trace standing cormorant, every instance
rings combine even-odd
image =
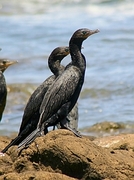
[[[67,65],[63,73],[59,76],[58,77],[50,87],[44,97],[40,110],[41,115],[40,116],[39,122],[35,131],[32,132],[23,142],[19,144],[18,148],[25,147],[26,147],[31,143],[33,142],[36,137],[41,136],[43,130],[48,127],[52,125],[57,124],[58,121],[62,119],[64,120],[69,112],[70,112],[76,103],[80,93],[84,80],[85,71],[86,67],[86,61],[84,56],[81,52],[82,42],[86,39],[91,35],[95,33],[99,32],[99,30],[91,30],[84,28],[76,31],[72,36],[69,43],[69,48],[72,61],[72,62]],[[61,120],[60,123],[62,122]]]
[[[11,65],[16,63],[18,61],[12,61],[5,59],[0,59],[0,120],[1,122],[3,112],[5,108],[6,103],[7,91],[6,83],[5,78],[3,74],[4,71]]]
[[[19,132],[17,137],[10,142],[1,152],[4,153],[12,146],[15,145],[17,145],[23,141],[30,133],[36,129],[39,119],[40,115],[39,111],[43,98],[49,87],[54,81],[64,70],[64,66],[63,66],[60,64],[63,58],[69,54],[69,47],[58,47],[54,49],[50,55],[48,61],[48,65],[50,69],[53,73],[55,75],[52,75],[48,78],[34,91],[29,100],[25,108],[24,113],[22,119],[22,121]],[[78,125],[77,116],[78,116],[77,106],[75,106],[75,108],[71,113],[70,111],[70,116],[68,119],[72,118],[72,115],[74,119],[73,121],[77,122],[77,123],[73,123]]]
[[[30,134],[34,128],[35,130],[40,116],[39,110],[43,99],[45,94],[47,91],[49,87],[54,81],[64,70],[64,66],[63,66],[60,64],[64,57],[66,57],[69,53],[69,47],[56,47],[51,53],[48,59],[48,65],[51,71],[54,75],[52,75],[45,80],[33,93],[30,98],[25,108],[23,116],[22,121],[19,132],[19,136],[23,131],[28,131],[28,134]],[[25,136],[27,136],[26,134]]]

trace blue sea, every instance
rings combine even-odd
[[[6,108],[3,115],[3,118],[0,124],[0,135],[9,135],[18,132],[24,108],[31,94],[37,86],[43,82],[46,78],[52,74],[48,67],[47,61],[50,54],[53,49],[59,46],[68,46],[69,39],[76,30],[81,28],[98,29],[101,31],[100,32],[88,38],[83,44],[82,52],[85,56],[87,61],[85,80],[81,94],[78,101],[79,105],[79,128],[91,126],[96,123],[106,121],[130,123],[134,123],[134,0],[50,0],[25,0],[21,1],[15,0],[0,0],[0,48],[3,48],[0,52],[0,58],[6,58],[19,61],[4,72],[8,88],[8,94]],[[69,55],[63,60],[63,64],[66,65],[71,61]]]

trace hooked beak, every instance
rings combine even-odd
[[[89,36],[96,33],[100,32],[99,29],[95,29],[97,30],[90,30],[89,35]]]
[[[87,33],[86,31],[84,36],[85,38],[85,39],[92,35],[93,34],[98,33],[100,31],[98,29],[94,30],[90,30],[88,29]]]
[[[0,64],[0,71],[4,72],[9,66],[17,63],[19,61],[13,61],[6,59],[0,59],[2,62]]]
[[[18,63],[18,61],[12,61],[10,60],[6,62],[6,65],[5,63],[6,68],[10,66],[11,65]]]

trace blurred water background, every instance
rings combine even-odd
[[[18,60],[18,64],[10,67],[4,72],[8,88],[8,95],[6,108],[4,112],[3,118],[0,124],[0,135],[9,135],[14,132],[18,132],[24,108],[27,101],[34,89],[48,77],[51,73],[47,65],[48,56],[55,47],[68,45],[68,42],[73,32],[80,28],[86,27],[92,29],[99,29],[100,32],[88,38],[83,44],[84,49],[82,51],[87,60],[87,65],[85,81],[79,101],[79,128],[84,128],[103,121],[122,122],[127,124],[133,132],[134,130],[133,126],[134,124],[134,0],[50,0],[25,0],[21,1],[15,0],[0,0],[0,46],[2,50],[0,53],[0,58],[6,57],[6,58]],[[70,55],[64,59],[63,64],[65,65],[70,62]]]

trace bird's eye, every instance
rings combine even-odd
[[[67,48],[64,50],[67,52],[69,52],[69,49]]]
[[[3,64],[6,64],[6,60],[3,60]]]
[[[86,31],[82,31],[83,35],[87,34],[86,33]]]

